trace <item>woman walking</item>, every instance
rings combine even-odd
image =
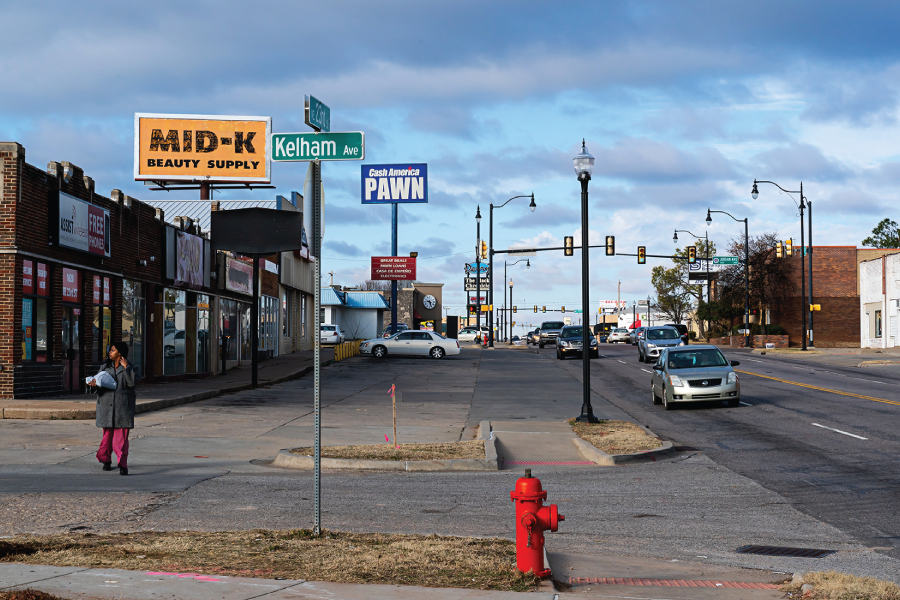
[[[111,452],[115,452],[118,458],[119,475],[128,475],[127,460],[129,445],[128,439],[130,431],[134,426],[136,397],[135,392],[135,378],[132,366],[127,362],[128,346],[123,342],[115,342],[110,348],[107,360],[101,370],[109,374],[116,382],[116,389],[97,386],[96,380],[91,380],[90,387],[98,393],[96,416],[96,425],[103,429],[103,435],[96,457],[103,465],[103,471],[111,471]]]

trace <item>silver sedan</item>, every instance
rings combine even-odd
[[[460,347],[457,340],[449,339],[435,332],[423,331],[404,331],[387,338],[380,338],[363,341],[360,345],[359,350],[361,354],[370,354],[376,358],[383,358],[387,356],[429,356],[436,359],[440,359],[447,355],[459,355]]]
[[[740,364],[737,360],[729,362],[719,349],[711,345],[693,345],[688,347],[677,347],[664,350],[654,365],[651,380],[651,392],[653,404],[663,404],[666,410],[671,409],[674,403],[725,400],[729,406],[738,407],[740,400],[740,386],[737,374],[732,367]]]

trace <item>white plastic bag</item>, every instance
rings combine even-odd
[[[117,386],[114,378],[106,371],[100,371],[96,376],[86,377],[85,381],[88,385],[94,380],[98,386],[115,390]]]

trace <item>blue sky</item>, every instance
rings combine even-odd
[[[622,253],[644,244],[652,254],[670,253],[675,227],[703,235],[707,206],[750,219],[751,234],[773,231],[799,241],[796,205],[769,185],[754,202],[748,193],[754,178],[774,180],[793,190],[802,182],[814,208],[816,244],[857,245],[883,217],[898,219],[897,185],[900,180],[898,105],[900,94],[899,6],[888,2],[626,2],[561,3],[515,2],[221,2],[89,3],[34,2],[0,5],[5,40],[0,51],[0,139],[21,142],[31,165],[66,160],[83,167],[104,194],[115,188],[150,202],[164,196],[132,181],[134,112],[271,115],[275,132],[303,131],[303,95],[314,94],[332,107],[332,131],[365,130],[367,163],[428,162],[430,204],[401,207],[400,252],[419,251],[419,279],[444,282],[444,303],[457,315],[463,305],[463,264],[475,249],[475,206],[481,204],[486,238],[488,204],[533,191],[538,208],[533,214],[520,199],[495,212],[495,246],[560,245],[564,235],[580,235],[579,186],[570,162],[584,140],[597,161],[591,188],[590,226],[593,238],[613,234]],[[353,284],[367,277],[369,256],[388,253],[390,239],[389,209],[359,203],[359,163],[330,163],[323,170],[327,201],[324,265],[341,284]],[[534,256],[531,270],[513,267],[516,305],[579,306],[581,261],[557,253]],[[591,299],[613,299],[620,279],[623,299],[645,298],[650,291],[650,269],[627,257],[609,258],[596,250],[591,257]],[[305,164],[273,164],[274,191],[222,194],[220,198],[268,198],[302,188]],[[721,249],[742,232],[741,224],[717,218],[708,233]]]

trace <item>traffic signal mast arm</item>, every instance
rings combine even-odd
[[[517,254],[534,252],[566,250],[565,246],[560,247],[538,248],[523,248],[507,250],[494,250],[494,254]],[[648,254],[644,255],[649,258],[660,258],[676,260],[688,260],[684,256]],[[624,253],[616,252],[615,256],[637,256],[637,254]],[[589,245],[588,248],[606,248],[606,245]],[[580,245],[571,247],[575,249],[581,249]]]

